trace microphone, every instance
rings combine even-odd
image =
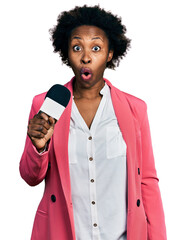
[[[71,92],[67,88],[62,85],[58,84],[55,84],[49,89],[45,97],[45,99],[38,113],[43,112],[52,117],[56,120],[59,120],[62,114],[69,102],[71,96]]]

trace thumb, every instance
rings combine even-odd
[[[50,116],[48,120],[49,120],[50,125],[53,127],[57,121],[57,120],[53,118]]]

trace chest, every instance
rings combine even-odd
[[[90,130],[90,128],[92,123],[98,108],[102,97],[100,96],[93,100],[74,99],[74,100],[79,112],[87,125]]]

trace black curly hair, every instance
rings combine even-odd
[[[59,52],[62,62],[69,66],[70,66],[68,59],[68,41],[72,31],[75,28],[84,25],[90,25],[98,27],[104,31],[109,41],[109,50],[113,50],[114,52],[112,60],[108,62],[106,67],[114,70],[116,66],[119,66],[120,59],[122,59],[125,55],[130,45],[131,40],[125,36],[126,31],[126,27],[121,24],[121,18],[114,16],[111,12],[107,12],[98,5],[91,7],[85,5],[81,7],[77,6],[73,9],[67,12],[67,11],[60,13],[57,19],[57,25],[50,29],[49,30],[52,37],[49,39],[53,42],[52,44],[54,48],[54,52]]]

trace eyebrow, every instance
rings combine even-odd
[[[101,39],[99,40],[104,41],[99,37],[95,37],[90,40]],[[76,36],[72,38],[72,40],[75,39],[80,39],[82,38]]]

